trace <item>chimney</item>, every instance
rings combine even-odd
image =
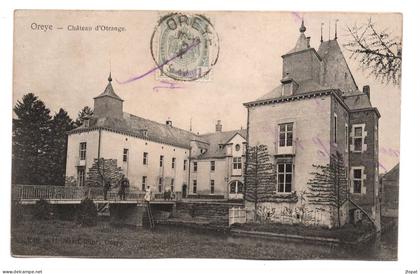
[[[221,120],[217,120],[216,128],[216,132],[221,132],[222,131],[222,127]]]
[[[370,86],[369,85],[365,85],[364,87],[363,85],[363,93],[366,94],[369,99],[370,99]]]
[[[166,124],[167,126],[171,126],[172,128],[172,121],[168,119],[167,121],[166,119]]]

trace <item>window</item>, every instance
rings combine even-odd
[[[197,166],[197,162],[193,162],[193,172],[197,172],[198,167]]]
[[[281,193],[287,193],[291,192],[292,188],[293,170],[293,164],[291,163],[279,163],[277,166],[277,179],[278,187],[277,191]]]
[[[359,152],[363,151],[362,150],[363,144],[363,127],[361,126],[355,126],[354,129],[353,135],[353,139],[354,151]]]
[[[235,150],[237,151],[241,150],[239,149],[241,148],[239,144],[236,144],[235,146]]]
[[[230,193],[232,194],[236,193],[236,180],[234,183],[233,181],[230,185]]]
[[[210,171],[213,171],[211,172],[215,171],[215,161],[211,161],[210,164]]]
[[[149,153],[145,152],[143,154],[143,165],[147,165],[148,163],[148,154]]]
[[[171,192],[174,192],[174,180],[172,177],[170,186]]]
[[[215,186],[215,182],[216,181],[212,180],[210,182],[210,193],[213,194],[214,194]]]
[[[338,115],[334,114],[334,142],[336,145],[337,141],[337,116]]]
[[[362,169],[360,168],[354,168],[353,171],[353,193],[356,193],[361,194],[362,192]]]
[[[229,193],[232,194],[243,193],[243,183],[239,181],[232,181],[230,184],[229,189]]]
[[[128,152],[129,150],[125,148],[123,150],[123,162],[127,162],[128,158]]]
[[[345,124],[345,150],[347,153],[348,149],[348,144],[349,146],[348,139],[348,126],[349,125]]]
[[[161,176],[159,179],[158,188],[158,192],[162,192],[163,188],[163,180]]]
[[[197,180],[193,180],[193,193],[196,194],[197,192]]]
[[[147,176],[143,176],[142,179],[142,186],[141,187],[142,191],[145,191],[146,189],[147,180]]]
[[[242,169],[241,157],[233,157],[233,169]]]
[[[176,158],[174,156],[172,159],[172,169],[176,168],[175,167],[176,162]]]
[[[164,156],[162,155],[160,155],[160,161],[159,166],[162,167],[163,167]]]
[[[279,125],[279,146],[282,147],[288,146],[292,146],[293,140],[293,123],[285,123]]]
[[[184,160],[183,165],[183,169],[185,172],[187,165],[187,160]]]
[[[243,183],[238,181],[237,184],[237,193],[243,193]]]
[[[77,172],[77,178],[79,186],[84,186],[85,184],[85,167],[78,167]]]
[[[86,153],[87,143],[85,142],[81,142],[79,145],[79,159],[82,160],[86,160]]]

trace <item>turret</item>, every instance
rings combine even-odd
[[[123,118],[123,101],[114,91],[112,84],[112,77],[110,72],[108,79],[108,84],[105,89],[101,94],[94,98],[94,116],[99,118],[100,117]]]

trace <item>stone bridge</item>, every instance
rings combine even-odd
[[[97,187],[74,187],[64,186],[42,185],[12,185],[12,199],[21,203],[22,204],[34,204],[39,200],[43,199],[47,201],[51,204],[79,204],[83,199],[88,198],[92,199],[94,203],[108,203],[135,204],[144,203],[144,192],[128,189],[126,192],[126,199],[122,201],[119,197],[117,192],[113,190],[108,192],[108,199],[104,200],[103,188]],[[157,194],[155,199],[150,203],[173,203],[181,199],[181,192],[175,192],[175,199],[171,200],[164,200],[161,194]]]

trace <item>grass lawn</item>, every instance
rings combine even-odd
[[[332,259],[336,258],[343,259],[376,259],[376,255],[364,252],[326,245],[310,244],[301,242],[279,241],[252,238],[232,237],[227,234],[169,226],[159,226],[153,231],[142,228],[118,227],[111,226],[106,221],[100,221],[96,227],[82,227],[70,221],[51,220],[47,221],[27,220],[22,222],[19,226],[12,229],[12,254],[17,255],[49,256],[99,257],[132,258],[238,258],[247,259]]]
[[[294,225],[290,224],[268,223],[261,224],[259,223],[248,223],[244,224],[234,224],[233,227],[234,228],[250,231],[259,231],[276,233],[283,234],[293,235],[308,236],[316,237],[333,238],[347,242],[352,242],[357,240],[362,236],[373,232],[374,230],[373,226],[370,224],[357,225],[347,224],[340,228],[334,228],[330,229],[322,227],[308,226],[300,225],[296,224]]]

